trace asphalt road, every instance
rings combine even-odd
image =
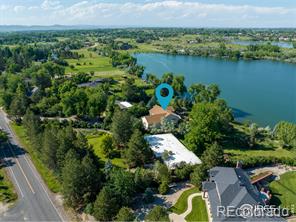
[[[54,203],[51,195],[30,159],[24,150],[19,146],[16,138],[9,125],[4,113],[0,109],[0,123],[1,129],[7,132],[10,139],[10,143],[7,143],[4,147],[0,149],[0,156],[4,158],[7,172],[8,172],[18,194],[18,200],[14,207],[13,207],[0,216],[0,221],[64,221],[62,215]]]

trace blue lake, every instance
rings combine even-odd
[[[137,58],[138,63],[145,66],[145,73],[152,73],[160,77],[166,72],[172,72],[178,75],[184,75],[186,85],[189,86],[194,83],[198,83],[209,84],[214,83],[218,84],[222,92],[221,97],[225,99],[229,106],[233,108],[235,116],[238,120],[250,120],[257,123],[262,126],[268,125],[273,126],[278,122],[282,120],[288,121],[296,123],[296,65],[270,61],[233,61],[193,56],[172,55],[149,53],[142,53],[133,55]]]

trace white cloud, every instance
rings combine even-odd
[[[45,10],[57,10],[62,8],[61,2],[57,0],[44,0],[42,4],[41,3],[41,8]]]
[[[14,6],[13,10],[15,11],[13,12],[20,13],[26,10],[26,7],[25,6],[17,5],[19,6]]]
[[[24,16],[27,22],[31,22],[34,24],[73,24],[107,25],[144,26],[193,26],[204,27],[208,26],[241,27],[249,27],[254,26],[259,27],[270,26],[295,27],[296,13],[296,8],[290,7],[266,7],[247,5],[216,4],[196,2],[185,0],[147,1],[140,3],[135,3],[131,1],[126,3],[119,3],[115,1],[112,3],[105,3],[98,1],[91,1],[81,0],[80,2],[67,6],[61,3],[65,1],[51,0],[44,0],[42,4],[38,6],[34,5],[26,8],[30,11],[30,18],[36,17],[31,21]],[[19,8],[19,6],[14,6],[15,10],[20,14],[25,13],[23,8]],[[13,20],[6,16],[4,20]],[[0,5],[0,10],[5,7]]]

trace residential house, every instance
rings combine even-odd
[[[242,169],[238,167],[237,168],[223,167],[215,167],[209,170],[209,180],[202,183],[203,197],[206,201],[209,215],[212,221],[285,221],[284,219],[278,216],[270,214],[266,210],[262,211],[255,211],[255,209],[262,209],[259,207],[267,206],[265,200],[266,196],[261,192],[259,192],[256,186],[252,185],[251,181],[247,173]]]
[[[149,129],[149,127],[153,126],[158,127],[160,126],[162,121],[166,120],[167,121],[172,121],[175,123],[177,123],[181,118],[181,117],[173,112],[174,111],[172,107],[168,106],[166,110],[165,110],[161,107],[157,105],[153,106],[149,111],[149,115],[141,118],[145,129]]]

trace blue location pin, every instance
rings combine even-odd
[[[156,92],[156,97],[158,100],[158,101],[163,109],[166,110],[174,94],[174,90],[173,89],[170,85],[166,83],[163,83],[159,85],[156,89],[155,94]],[[164,98],[161,94],[161,90],[165,88],[168,89],[168,93],[169,92],[167,96],[165,97]]]

